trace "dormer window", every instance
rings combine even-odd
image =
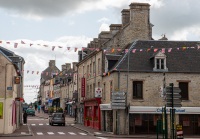
[[[168,68],[166,66],[166,55],[161,52],[160,50],[154,57],[154,66],[153,70],[156,71],[168,71]]]

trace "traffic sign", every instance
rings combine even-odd
[[[112,100],[112,102],[124,102],[125,104],[126,100],[122,99],[123,100]]]
[[[112,100],[125,100],[127,98],[124,96],[112,96]]]
[[[180,96],[181,89],[178,87],[173,87],[173,85],[171,86],[167,86],[165,90],[166,90],[166,95],[165,93],[166,97],[166,106],[169,107],[181,107],[182,106],[181,103],[181,94]]]
[[[112,106],[116,105],[117,106],[125,106],[125,103],[112,103]]]

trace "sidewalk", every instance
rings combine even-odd
[[[140,138],[151,139],[155,139],[157,138],[156,135],[115,135],[109,132],[101,131],[94,129],[90,127],[85,126],[81,124],[75,124],[75,120],[74,117],[70,117],[69,115],[66,115],[65,120],[66,120],[66,124],[67,126],[71,126],[78,129],[83,131],[90,135],[91,135],[99,137],[119,138]],[[0,134],[0,137],[6,137],[4,136],[10,137],[27,136],[31,136],[33,135],[31,130],[30,129],[29,124],[25,125],[21,125],[19,129],[17,129],[14,133],[10,134]],[[46,113],[42,113],[44,112],[38,113],[36,111],[36,117],[38,117],[48,119],[49,115]],[[186,136],[188,137],[184,137],[184,139],[195,139],[200,138],[200,136],[190,136],[192,137]],[[162,138],[161,135],[160,138]]]

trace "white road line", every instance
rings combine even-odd
[[[51,132],[46,132],[50,135],[53,135],[55,133]]]
[[[26,125],[28,124],[24,124],[22,125]]]
[[[96,138],[102,139],[106,139],[108,138],[101,137],[97,137]]]
[[[49,123],[46,123],[46,125],[49,125]]]
[[[98,134],[103,134],[99,132],[94,132],[94,133],[100,135]]]
[[[58,134],[65,135],[65,133],[63,132],[58,132]]]
[[[26,134],[26,132],[21,132],[21,134]]]
[[[37,135],[43,135],[43,133],[41,132],[37,132]]]
[[[88,135],[85,133],[78,133],[82,135]]]
[[[42,125],[44,124],[40,124],[38,125]]]
[[[73,126],[76,124],[71,124]]]
[[[76,135],[76,134],[72,132],[67,132],[72,135]]]
[[[32,126],[36,126],[36,124],[31,124]]]

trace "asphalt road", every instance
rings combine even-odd
[[[29,139],[27,138],[34,139],[48,139],[46,138],[51,139],[82,139],[110,139],[108,138],[102,137],[98,137],[90,135],[84,132],[83,131],[73,127],[69,125],[64,126],[58,125],[50,126],[49,123],[48,119],[41,118],[33,116],[28,116],[28,123],[33,134],[33,136],[29,136],[11,137],[1,137],[1,139],[17,139],[15,138],[24,139]]]

